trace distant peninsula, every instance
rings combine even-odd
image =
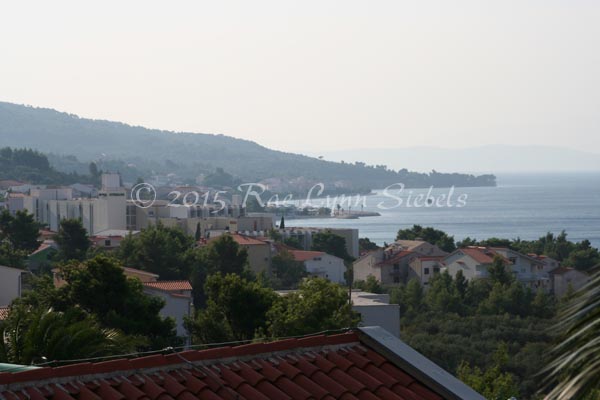
[[[57,172],[87,174],[90,162],[94,162],[102,170],[118,170],[126,180],[133,181],[139,178],[171,179],[176,184],[195,184],[220,174],[230,180],[231,185],[241,182],[268,182],[272,191],[284,191],[290,187],[302,190],[319,181],[336,190],[359,191],[382,188],[394,183],[402,183],[407,187],[417,188],[430,187],[459,187],[496,186],[496,178],[493,174],[478,175],[432,171],[428,173],[411,172],[406,169],[393,170],[384,165],[370,165],[360,162],[349,163],[326,161],[318,158],[272,150],[251,141],[216,134],[163,131],[108,121],[87,119],[55,110],[0,102],[0,143],[4,146],[35,149],[47,154],[51,165]]]

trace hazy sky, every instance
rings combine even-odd
[[[429,145],[464,147],[482,144],[548,144],[600,152],[600,0],[487,1],[313,0],[231,1],[94,1],[4,1],[0,6],[0,100],[54,108],[87,117],[115,120],[163,129],[218,133],[254,140],[269,147],[286,150],[371,148]]]

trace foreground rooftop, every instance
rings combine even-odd
[[[340,334],[312,336],[280,340],[268,343],[256,343],[230,347],[223,347],[93,363],[89,362],[69,365],[0,373],[0,398],[12,400],[21,399],[43,400],[48,399],[70,400],[75,399],[215,399],[246,399],[250,400],[289,399],[299,400],[316,399],[357,399],[366,400],[389,399],[401,400],[484,399],[481,396],[398,339],[379,327],[368,327]]]

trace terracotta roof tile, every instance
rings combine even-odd
[[[266,245],[269,244],[265,242],[254,238],[249,236],[238,234],[230,234],[233,240],[240,245]],[[218,236],[213,239],[213,240],[218,238]]]
[[[469,247],[461,248],[456,251],[461,252],[466,255],[470,256],[472,258],[477,262],[481,264],[491,264],[495,256],[499,256],[506,262],[508,260],[500,254],[497,253],[494,249],[486,247],[470,246]]]
[[[144,286],[170,292],[173,291],[191,291],[192,287],[190,282],[185,280],[181,280],[179,281],[165,281],[147,282],[143,283]]]
[[[326,254],[326,253],[319,251],[314,251],[294,250],[290,250],[289,253],[291,253],[295,260],[300,262],[304,262],[316,258],[321,257]]]
[[[398,367],[381,354],[361,343],[355,332],[335,335],[320,335],[311,337],[197,351],[191,350],[175,354],[147,356],[135,359],[121,359],[98,363],[87,363],[51,368],[43,368],[14,373],[0,373],[0,398],[11,399],[28,398],[34,400],[58,399],[69,400],[81,399],[138,400],[161,400],[172,399],[183,400],[204,399],[293,400],[326,399],[371,400],[392,399],[415,400],[442,400],[439,396],[425,385]]]

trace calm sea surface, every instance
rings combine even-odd
[[[569,239],[575,241],[589,239],[595,247],[600,247],[600,173],[582,173],[578,174],[542,174],[498,175],[498,187],[456,188],[452,197],[452,207],[448,207],[447,199],[439,199],[443,195],[448,196],[449,189],[434,189],[431,193],[434,199],[445,206],[414,207],[415,198],[420,194],[426,195],[429,189],[404,189],[400,194],[397,189],[389,193],[402,198],[402,205],[385,210],[377,206],[391,207],[397,204],[397,199],[384,196],[380,189],[376,195],[365,196],[360,203],[366,203],[365,211],[378,211],[382,216],[356,219],[286,219],[286,226],[345,227],[358,228],[360,237],[367,237],[379,244],[394,241],[397,230],[417,224],[434,227],[453,235],[457,241],[468,236],[479,239],[484,239],[489,237],[535,239],[549,232],[558,233],[565,229]],[[457,207],[459,195],[467,196],[464,207]],[[353,205],[351,210],[361,210],[360,206]],[[334,204],[333,198],[329,204]]]

